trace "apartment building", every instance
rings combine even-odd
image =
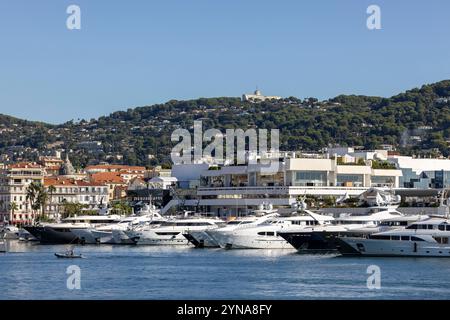
[[[62,213],[63,207],[65,202],[72,203],[78,203],[84,205],[86,210],[98,210],[108,205],[110,199],[108,187],[102,183],[90,182],[68,178],[62,177],[46,177],[44,180],[44,185],[47,189],[49,194],[49,199],[46,208],[46,212],[51,216],[56,217]],[[53,185],[53,189],[49,187]]]
[[[45,174],[45,168],[37,163],[24,162],[8,165],[0,170],[0,222],[8,222],[12,224],[24,224],[31,223],[35,218],[37,213],[32,212],[30,203],[27,200],[27,188],[32,182],[43,183]]]

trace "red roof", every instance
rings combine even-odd
[[[103,183],[95,182],[90,182],[82,180],[77,180],[69,178],[59,177],[48,177],[44,178],[44,186],[104,186],[104,184]]]
[[[91,175],[91,181],[95,182],[112,183],[122,184],[125,183],[123,179],[120,175],[120,172],[98,172],[100,173],[95,173]]]
[[[22,169],[31,168],[36,169],[43,168],[42,166],[34,162],[18,162],[20,163],[11,164],[7,166],[10,169]]]

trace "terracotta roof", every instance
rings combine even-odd
[[[50,185],[57,186],[104,186],[104,184],[103,183],[95,182],[90,182],[82,180],[77,180],[69,178],[59,177],[48,177],[44,178],[44,186],[52,186]]]
[[[116,183],[121,184],[125,183],[123,179],[120,175],[120,172],[98,172],[100,173],[95,173],[91,175],[91,181],[95,182],[112,183]]]
[[[31,168],[36,169],[43,168],[42,166],[34,162],[18,162],[20,163],[11,164],[7,166],[8,168],[13,169],[19,169],[23,168],[23,169],[27,168]]]

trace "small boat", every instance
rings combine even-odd
[[[73,251],[69,251],[65,253],[55,253],[55,256],[58,258],[65,258],[69,259],[78,258],[85,258],[80,254],[74,254],[74,252]]]

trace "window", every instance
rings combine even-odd
[[[401,236],[401,240],[404,241],[409,241],[410,239],[410,237],[408,236]]]
[[[373,235],[369,237],[371,238],[369,239],[384,240],[390,240],[390,236],[386,235]]]
[[[413,236],[411,236],[411,241],[425,241],[423,239]]]
[[[294,179],[295,177],[294,185],[301,186],[326,186],[327,184],[327,172],[325,171],[296,171],[295,174]]]
[[[337,177],[337,185],[340,186],[346,186],[351,184],[353,186],[362,186],[363,180],[363,175],[357,174],[338,174]]]
[[[448,237],[435,237],[435,240],[440,244],[446,244],[450,243],[448,241]]]

